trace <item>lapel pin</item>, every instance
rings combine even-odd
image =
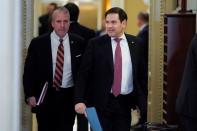
[[[80,57],[82,55],[80,54],[75,57]]]
[[[136,42],[132,41],[130,42],[129,43],[130,46]]]
[[[71,41],[71,45],[72,44],[75,42]]]

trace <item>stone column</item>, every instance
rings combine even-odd
[[[23,0],[23,12],[22,10],[23,18],[22,24],[23,26],[23,39],[21,45],[22,43],[22,54],[23,52],[22,59],[22,69],[21,74],[22,76],[24,64],[28,47],[31,40],[33,36],[33,24],[34,16],[33,18],[34,10],[33,11],[34,4],[34,0]],[[29,107],[24,101],[24,93],[22,85],[21,87],[22,87],[20,91],[21,91],[21,107],[22,116],[21,114],[22,123],[21,121],[22,129],[20,130],[25,131],[32,131],[32,114]],[[21,80],[22,82],[22,78],[21,76]]]
[[[23,38],[22,31],[22,1],[20,0],[3,0],[5,1],[1,1],[0,8],[0,14],[1,18],[0,23],[0,37],[1,41],[0,48],[0,84],[1,82],[0,89],[0,130],[3,131],[21,131],[21,123],[20,118],[21,114],[20,110],[21,86],[21,73],[22,57],[21,50],[22,36]]]
[[[164,25],[164,21],[163,14],[173,12],[175,9],[175,1],[171,0],[150,0],[150,4],[149,33],[149,74],[148,81],[149,85],[148,100],[148,121],[151,122],[163,122],[163,75],[163,71],[164,41],[164,31],[163,29]]]

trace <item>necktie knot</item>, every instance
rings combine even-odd
[[[59,39],[61,45],[63,43],[63,39]]]
[[[113,39],[115,40],[118,45],[122,39],[123,38],[117,38]]]

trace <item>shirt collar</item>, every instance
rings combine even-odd
[[[144,24],[140,27],[140,31],[142,31],[147,25],[148,24]]]
[[[60,38],[55,32],[54,30],[51,34],[52,38],[53,38],[58,41],[60,40]],[[66,35],[62,38],[64,42],[68,37],[68,33],[66,33]]]
[[[118,38],[121,38],[122,40],[126,40],[126,37],[124,33]],[[118,37],[111,37],[111,40],[113,40]]]

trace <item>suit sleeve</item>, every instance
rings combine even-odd
[[[195,36],[191,42],[191,44],[188,50],[187,57],[186,59],[184,71],[182,79],[181,84],[178,95],[176,102],[176,109],[177,113],[185,113],[182,111],[185,103],[188,98],[187,95],[189,87],[190,88],[196,87],[196,85],[194,84],[196,80],[195,77],[197,70],[197,35],[195,35]],[[194,91],[193,89],[192,91]],[[195,99],[194,101],[196,101]],[[190,95],[191,97],[191,94]]]
[[[137,95],[138,99],[137,102],[140,109],[141,113],[142,114],[146,113],[147,107],[147,90],[146,91],[143,89],[147,89],[147,71],[146,66],[144,54],[144,46],[141,42],[141,41],[138,40],[138,54],[139,58],[137,74],[137,79],[138,83],[137,84],[138,86],[137,91]]]
[[[75,91],[75,102],[76,104],[82,102],[82,103],[86,103],[87,102],[86,100],[86,96],[91,75],[93,62],[93,43],[94,42],[90,41],[86,50],[83,56],[80,67],[78,73],[76,84]]]
[[[141,84],[142,91],[146,97],[148,94],[147,95],[148,89],[148,51],[147,53],[148,48],[146,44],[144,44],[144,42],[139,39],[138,42],[140,46],[138,47],[140,48],[139,51],[139,68],[138,75],[138,79],[140,82],[140,86]]]
[[[35,42],[36,41],[32,40],[28,49],[28,51],[25,62],[24,69],[23,80],[23,84],[25,96],[25,101],[27,102],[26,100],[30,97],[35,95],[34,92],[35,92],[34,89],[35,80],[36,64],[36,59],[35,46]]]

